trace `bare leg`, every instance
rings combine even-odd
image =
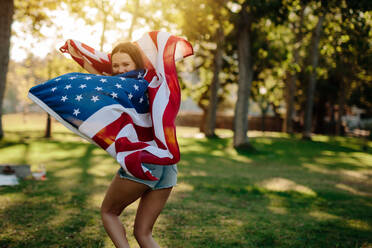
[[[145,192],[142,196],[137,210],[134,227],[134,235],[139,244],[141,248],[160,248],[158,244],[155,241],[152,236],[152,230],[155,222],[163,208],[171,192],[172,187],[163,189],[152,190]]]
[[[109,187],[107,191],[101,207],[101,215],[104,227],[116,247],[130,248],[128,242],[126,238],[126,234],[125,229],[120,220],[119,217],[125,207],[129,205],[139,198],[146,190],[150,189],[150,187],[146,185],[133,181],[126,179],[122,179],[116,174]]]

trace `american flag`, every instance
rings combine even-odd
[[[29,97],[46,111],[71,130],[92,143],[102,148],[115,158],[127,173],[138,178],[148,180],[159,180],[141,163],[149,163],[163,165],[169,165],[179,162],[180,156],[174,123],[180,104],[180,89],[175,65],[175,61],[193,54],[192,46],[184,39],[165,32],[154,31],[144,35],[141,39],[135,42],[140,49],[145,62],[146,70],[138,70],[114,76],[108,76],[80,73],[71,73],[63,75],[31,88],[29,92]],[[111,66],[110,55],[96,50],[76,40],[68,40],[60,50],[69,53],[68,42],[82,56],[72,58],[84,67],[84,61],[90,64],[100,73],[104,72],[111,73]]]

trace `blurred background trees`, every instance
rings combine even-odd
[[[198,125],[207,137],[214,137],[220,112],[229,112],[233,119],[234,147],[250,148],[248,134],[250,116],[258,115],[261,130],[270,130],[266,120],[271,115],[282,124],[280,130],[291,134],[295,132],[302,133],[304,138],[310,139],[312,132],[343,135],[353,127],[361,127],[359,117],[372,118],[372,72],[370,68],[372,57],[372,14],[370,1],[350,1],[273,0],[269,1],[217,0],[162,0],[154,1],[144,0],[122,1],[93,0],[73,1],[35,1],[6,0],[1,2],[3,14],[1,23],[0,70],[0,115],[4,113],[32,111],[32,106],[26,95],[29,88],[36,84],[61,74],[81,70],[70,60],[56,52],[57,43],[61,44],[66,38],[62,31],[67,23],[58,23],[56,16],[63,15],[76,20],[76,28],[91,28],[91,37],[87,37],[87,43],[108,53],[118,40],[135,40],[138,34],[153,30],[162,30],[185,37],[194,45],[195,56],[179,64],[183,98],[192,100],[202,113]],[[32,51],[43,40],[52,40],[50,47],[43,48],[50,54],[43,56]],[[15,49],[10,50],[10,45],[24,50],[24,58],[17,57]],[[354,125],[350,125],[348,116],[358,116]],[[33,41],[18,41],[26,35],[33,37]],[[4,134],[0,123],[0,138]],[[11,50],[9,67],[7,56]],[[13,21],[12,33],[8,32]],[[54,31],[45,32],[49,28]]]

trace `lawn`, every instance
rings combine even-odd
[[[322,136],[318,135],[311,141],[302,141],[298,135],[291,137],[281,133],[249,132],[250,140],[257,152],[238,152],[232,148],[232,132],[227,130],[216,130],[221,139],[207,139],[202,137],[195,128],[178,127],[177,133],[181,151],[181,160],[179,164],[178,184],[174,189],[166,206],[156,223],[153,235],[161,247],[175,248],[292,247],[372,247],[372,143],[353,138]],[[30,164],[34,170],[43,163],[47,169],[47,181],[24,180],[16,187],[0,187],[0,247],[113,247],[101,224],[99,208],[106,189],[119,166],[111,157],[102,150],[86,142],[54,121],[52,139],[42,138],[46,115],[6,115],[3,120],[6,136],[0,143],[0,163]],[[121,218],[129,234],[128,238],[132,247],[138,247],[132,233],[134,217],[138,200],[122,213]]]

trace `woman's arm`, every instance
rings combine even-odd
[[[86,58],[85,60],[84,57],[77,51],[75,49],[70,42],[71,42],[69,39],[68,44],[68,49],[70,54],[75,57],[82,59],[84,62],[84,66],[83,66],[89,73],[93,74],[102,75],[102,74],[98,72],[89,62]]]

